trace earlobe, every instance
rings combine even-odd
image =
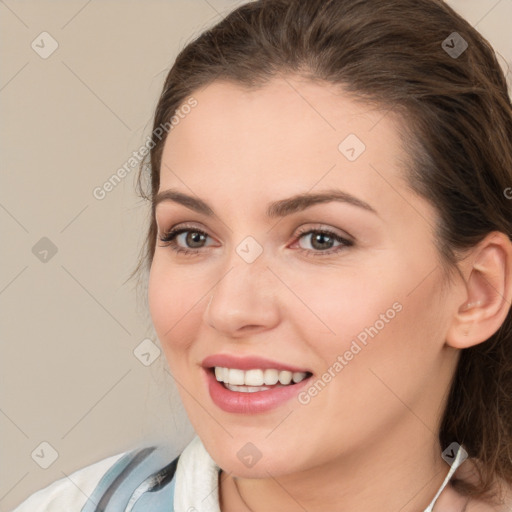
[[[498,331],[505,320],[511,309],[512,292],[512,243],[505,234],[498,232],[493,232],[474,248],[465,260],[469,274],[466,283],[466,294],[464,302],[460,304],[455,312],[447,334],[446,341],[447,345],[459,349],[471,347],[485,341]]]

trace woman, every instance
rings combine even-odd
[[[153,207],[145,255],[137,270],[149,269],[148,293],[151,318],[197,437],[175,461],[160,447],[147,447],[103,460],[74,474],[88,490],[80,493],[62,480],[34,495],[16,510],[109,510],[244,511],[506,511],[512,507],[512,200],[512,109],[505,78],[487,41],[441,0],[263,0],[243,5],[191,43],[179,55],[167,77],[154,117],[148,199]]]

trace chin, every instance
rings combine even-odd
[[[247,466],[239,460],[236,456],[234,457],[225,454],[218,458],[214,458],[223,471],[239,478],[249,478],[253,479],[268,478],[270,474],[273,477],[277,478],[292,472],[296,472],[299,469],[287,463],[287,461],[264,458],[261,459],[251,467]]]
[[[224,471],[240,478],[267,478],[271,475],[277,477],[301,470],[301,462],[297,458],[297,450],[296,446],[289,447],[283,446],[278,447],[269,442],[252,443],[245,441],[239,441],[235,438],[224,444],[219,444],[214,441],[210,442],[203,440],[204,446],[220,468]]]

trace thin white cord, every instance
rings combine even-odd
[[[432,512],[435,504],[437,500],[441,493],[444,489],[455,472],[461,464],[465,459],[463,459],[464,452],[461,446],[459,446],[456,457],[452,464],[450,469],[441,487],[438,491],[434,498],[427,508],[423,512]]]

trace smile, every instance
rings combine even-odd
[[[227,413],[248,414],[257,414],[273,410],[295,399],[302,389],[307,386],[314,374],[307,368],[291,364],[256,356],[227,354],[217,354],[206,357],[201,363],[201,368],[207,392],[214,405]]]
[[[245,370],[216,366],[214,369],[215,376],[217,381],[223,383],[225,387],[231,391],[242,392],[258,392],[272,389],[272,386],[278,387],[291,385],[292,381],[295,384],[301,382],[308,376],[307,372],[292,372],[287,370],[269,369],[255,369]]]

